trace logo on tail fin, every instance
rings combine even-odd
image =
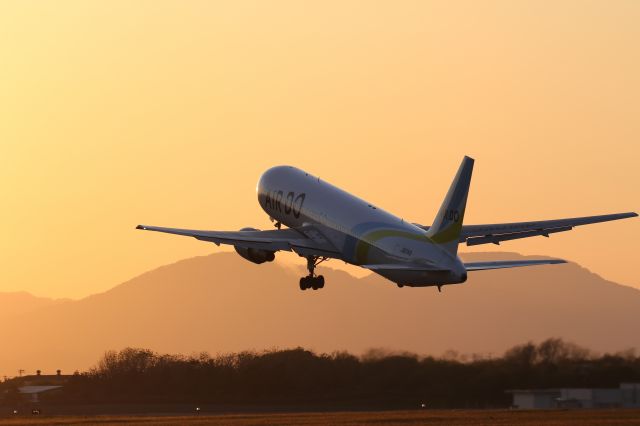
[[[456,255],[461,232],[472,173],[474,161],[472,158],[465,156],[462,162],[432,225],[426,235],[436,244],[443,245],[445,249],[452,254]]]

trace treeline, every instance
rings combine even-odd
[[[550,339],[538,344],[528,343],[514,347],[498,358],[474,357],[467,359],[451,353],[444,357],[421,357],[409,353],[398,354],[371,352],[360,358],[341,351],[331,354],[316,354],[302,348],[261,352],[245,352],[213,357],[205,353],[196,356],[162,355],[143,349],[125,349],[119,352],[107,352],[95,367],[86,373],[73,376],[61,392],[50,397],[66,402],[81,403],[129,403],[188,402],[250,405],[254,404],[399,407],[414,407],[424,403],[429,407],[504,407],[510,405],[511,397],[504,390],[518,388],[582,387],[616,387],[623,381],[640,381],[640,358],[633,351],[596,356],[585,349],[558,339]]]

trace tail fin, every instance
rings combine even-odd
[[[465,156],[432,225],[427,232],[427,236],[435,243],[443,246],[451,254],[456,256],[463,222],[474,162],[472,158]]]

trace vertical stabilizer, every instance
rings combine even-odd
[[[433,242],[440,245],[451,254],[456,256],[464,217],[474,162],[472,158],[465,156],[441,206],[437,214],[433,224],[428,230],[427,235]]]

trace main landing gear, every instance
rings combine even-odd
[[[302,290],[311,289],[315,290],[320,289],[324,287],[324,278],[322,275],[316,276],[314,272],[317,265],[328,259],[329,258],[323,257],[311,256],[307,256],[307,268],[310,275],[300,278],[300,289]]]

